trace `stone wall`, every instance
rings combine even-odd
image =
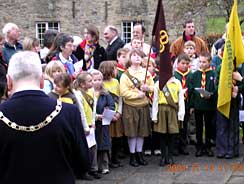
[[[96,25],[99,28],[101,35],[100,34],[101,43],[104,44],[102,32],[105,26],[109,24],[115,25],[121,33],[121,22],[126,20],[133,21],[144,21],[147,32],[146,41],[150,40],[152,27],[154,20],[157,3],[157,0],[92,0],[94,1],[86,0],[12,0],[1,0],[0,9],[0,27],[2,28],[5,23],[10,22],[16,23],[23,31],[22,36],[29,35],[35,36],[36,32],[35,24],[39,21],[59,21],[61,31],[74,35],[82,35],[84,25],[91,23]],[[185,20],[181,17],[187,17],[184,15],[189,15],[192,13],[186,12],[182,12],[184,16],[177,11],[177,7],[180,7],[184,1],[170,0],[163,0],[167,27],[171,40],[182,34],[182,22]],[[196,26],[198,35],[204,34],[205,30],[205,16],[203,16],[205,12],[193,16]]]

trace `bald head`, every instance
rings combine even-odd
[[[107,26],[104,30],[104,39],[105,39],[107,43],[109,43],[118,35],[118,31],[117,28],[111,25]]]

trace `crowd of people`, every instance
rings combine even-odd
[[[196,146],[195,157],[205,156],[229,159],[239,156],[239,110],[241,106],[241,95],[244,91],[244,83],[243,78],[244,70],[243,66],[237,66],[237,71],[233,71],[233,84],[230,119],[225,118],[217,109],[218,89],[218,83],[224,49],[224,40],[218,41],[213,46],[211,55],[206,43],[196,34],[193,20],[186,20],[183,26],[183,34],[171,43],[170,51],[172,68],[172,76],[167,82],[163,89],[159,89],[159,83],[157,54],[158,49],[147,44],[144,39],[146,30],[142,24],[136,23],[133,28],[133,37],[130,43],[125,44],[121,39],[115,26],[109,25],[103,31],[104,38],[107,43],[106,49],[99,44],[100,35],[98,28],[94,25],[85,26],[83,40],[74,43],[74,39],[71,35],[53,30],[47,30],[44,35],[44,44],[42,49],[38,39],[30,36],[26,37],[20,42],[20,29],[15,23],[7,23],[3,29],[3,36],[0,35],[0,93],[1,97],[0,114],[0,183],[18,182],[29,183],[37,183],[33,178],[42,178],[40,183],[74,183],[74,176],[80,179],[88,180],[99,179],[113,168],[123,167],[120,159],[129,154],[129,164],[133,167],[144,166],[148,164],[145,155],[160,155],[159,165],[163,166],[175,163],[173,157],[180,154],[189,155],[187,146],[191,143]],[[112,120],[105,124],[105,110],[113,113]],[[51,178],[48,182],[40,175],[40,171]],[[25,171],[30,172],[29,178],[25,179]],[[58,170],[58,174],[53,174],[53,170]],[[211,147],[216,146],[215,153]]]

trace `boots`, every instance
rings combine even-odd
[[[137,152],[136,155],[136,159],[139,165],[145,165],[143,166],[148,165],[148,162],[144,159],[143,154],[142,152]]]
[[[135,153],[130,153],[130,163],[129,164],[134,167],[138,167],[139,165],[136,160],[135,155]]]
[[[174,164],[173,155],[173,151],[174,147],[173,140],[177,137],[173,134],[168,134],[168,151],[166,155],[165,163],[168,164]]]
[[[161,154],[161,158],[159,163],[159,167],[160,166],[162,167],[166,165],[165,162],[166,154],[166,150],[165,137],[162,133],[160,136],[160,144]]]

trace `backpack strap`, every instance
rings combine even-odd
[[[178,110],[178,104],[175,103],[169,90],[167,86],[167,84],[163,87],[162,91],[164,95],[169,106],[170,106],[176,110],[177,112]]]
[[[87,102],[92,110],[93,110],[94,99],[88,94],[83,90],[81,90],[81,92]]]
[[[140,89],[141,83],[137,78],[131,75],[128,71],[127,69],[124,73],[126,74],[136,88]]]

